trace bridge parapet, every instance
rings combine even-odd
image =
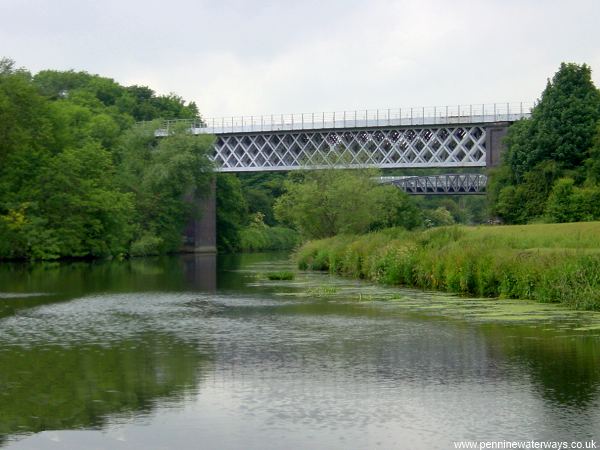
[[[328,112],[285,114],[276,114],[253,116],[233,116],[192,120],[186,119],[165,121],[158,132],[160,136],[168,135],[172,128],[184,126],[196,134],[223,134],[336,129],[395,127],[404,127],[440,125],[480,124],[498,122],[512,122],[530,116],[533,103],[504,103],[419,107]]]

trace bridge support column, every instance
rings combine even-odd
[[[185,229],[184,236],[184,242],[182,248],[182,252],[189,253],[216,253],[217,249],[216,240],[216,177],[211,182],[209,194],[203,198],[198,200],[191,200],[196,211],[197,217],[192,218]]]
[[[504,150],[505,146],[502,139],[506,136],[510,123],[496,123],[486,127],[486,167],[491,168],[500,164],[501,160],[501,154]]]

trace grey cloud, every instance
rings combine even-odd
[[[600,31],[596,25],[600,14],[600,3],[596,0],[550,1],[455,0],[399,1],[389,0],[303,1],[161,1],[1,0],[0,53],[35,71],[47,68],[84,70],[109,76],[127,84],[147,84],[162,93],[175,92],[198,103],[205,116],[228,114],[251,114],[401,106],[534,100],[561,61],[585,62],[600,71],[600,55],[595,44],[600,41]]]

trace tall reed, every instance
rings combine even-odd
[[[455,226],[412,232],[399,229],[391,229],[359,236],[344,235],[306,243],[295,253],[298,264],[301,269],[325,270],[345,276],[366,279],[382,283],[445,291],[472,296],[533,299],[542,302],[558,302],[577,309],[600,310],[600,222],[583,223],[486,227]]]

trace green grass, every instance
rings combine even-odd
[[[295,276],[293,272],[285,271],[280,271],[278,272],[270,272],[264,275],[270,280],[293,280]]]
[[[389,284],[439,290],[473,296],[533,299],[542,302],[559,302],[576,309],[600,310],[600,222],[563,224],[540,224],[513,226],[447,227],[409,233],[402,229],[391,229],[359,236],[340,236],[306,243],[295,253],[298,264],[301,269],[325,270],[342,275]]]

